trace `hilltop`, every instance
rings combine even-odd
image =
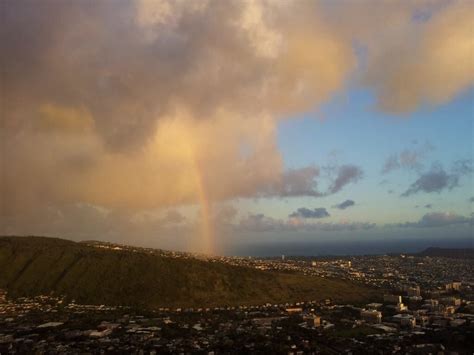
[[[99,243],[78,243],[62,239],[41,237],[0,237],[0,289],[6,289],[11,297],[31,296],[43,294],[63,295],[79,303],[94,304],[125,305],[151,308],[156,307],[195,307],[229,305],[274,303],[331,298],[339,302],[359,303],[373,298],[374,292],[364,286],[341,280],[327,279],[297,274],[271,272],[196,259],[192,257],[176,258],[161,252],[151,253],[146,249],[108,248]]]

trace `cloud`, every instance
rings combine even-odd
[[[451,189],[458,185],[458,180],[456,176],[450,175],[440,166],[435,166],[428,172],[424,173],[411,185],[409,189],[404,192],[401,196],[408,196],[421,191],[422,192],[430,193],[433,192],[440,192],[446,188]]]
[[[459,185],[459,180],[462,175],[472,172],[469,168],[470,166],[467,160],[463,160],[454,162],[454,167],[451,173],[446,172],[440,164],[434,164],[429,172],[422,173],[419,177],[401,196],[406,197],[419,192],[423,192],[428,193],[437,192],[439,193],[445,189],[451,189]]]
[[[298,208],[298,210],[294,212],[289,215],[290,218],[301,218],[305,219],[312,218],[321,219],[319,218],[329,217],[330,215],[326,209],[327,208],[316,208],[312,210],[304,207],[300,208]]]
[[[431,209],[433,205],[431,204],[427,204],[423,206],[424,208]],[[420,208],[422,206],[418,205],[413,206],[416,208]]]
[[[395,226],[402,227],[429,228],[436,227],[443,227],[451,225],[464,224],[468,223],[472,224],[474,220],[472,217],[470,218],[460,215],[454,213],[446,212],[432,212],[424,215],[419,221],[415,222],[408,222],[401,224]]]
[[[317,191],[317,183],[316,179],[320,174],[319,168],[312,166],[297,169],[291,169],[285,172],[282,177],[281,182],[270,191],[269,190],[268,195],[276,195],[284,197],[307,196],[319,197],[324,195],[322,193]]]
[[[474,196],[470,198],[469,201],[469,202],[474,203]]]
[[[275,219],[271,217],[267,217],[263,214],[249,214],[246,218],[242,219],[236,229],[241,231],[256,232],[265,232],[279,230],[284,230],[288,228],[284,221]]]
[[[218,203],[236,198],[307,196],[318,197],[336,193],[362,176],[362,169],[352,165],[340,166],[326,188],[319,186],[319,168],[309,167],[287,171],[277,141],[278,124],[283,120],[314,109],[343,89],[356,70],[360,70],[366,84],[374,88],[383,108],[392,111],[409,99],[403,110],[414,109],[428,100],[435,103],[445,102],[472,82],[472,75],[466,75],[466,33],[472,16],[459,1],[439,8],[415,2],[387,4],[372,3],[332,4],[309,1],[198,1],[90,1],[19,0],[2,3],[1,58],[3,94],[1,143],[14,149],[2,149],[2,182],[0,186],[0,216],[14,232],[35,225],[38,211],[49,205],[54,212],[66,205],[86,204],[127,216],[185,205]],[[413,25],[413,14],[421,8],[434,12],[423,24]],[[354,49],[354,40],[367,49],[367,74]],[[393,27],[401,30],[391,42]],[[458,39],[451,47],[450,33]],[[413,89],[404,87],[413,78]],[[75,208],[78,218],[84,211]],[[405,49],[405,40],[413,51]]]
[[[338,168],[335,178],[328,189],[328,193],[335,193],[341,190],[345,185],[356,182],[363,177],[363,173],[361,168],[353,165],[343,165]]]
[[[80,203],[57,206],[46,205],[37,211],[34,217],[21,215],[9,216],[1,221],[0,234],[7,235],[17,234],[22,235],[44,235],[75,240],[97,240],[110,241],[131,244],[129,237],[133,236],[133,245],[138,245],[187,250],[186,242],[190,245],[194,240],[195,229],[192,222],[183,216],[179,211],[173,210],[151,213],[129,213],[122,211],[109,210],[89,204]],[[180,235],[180,241],[176,241],[176,235]]]
[[[277,219],[263,215],[265,214],[250,214],[244,218],[235,226],[235,230],[239,232],[306,232],[308,233],[321,231],[330,232],[365,230],[376,228],[376,223],[362,222],[335,222],[331,223],[311,222],[306,222],[305,219],[295,218],[290,218],[287,220]]]
[[[164,224],[171,224],[180,223],[186,220],[186,218],[179,212],[175,210],[169,210],[163,218],[162,220]]]
[[[2,82],[5,88],[4,127],[1,140],[16,150],[7,150],[3,158],[8,170],[2,183],[2,199],[9,208],[2,208],[2,213],[27,213],[46,203],[84,201],[109,208],[143,210],[199,202],[199,189],[205,191],[209,200],[217,201],[240,197],[256,197],[267,185],[278,186],[269,194],[282,196],[319,195],[308,180],[304,181],[292,172],[285,173],[276,140],[276,128],[281,117],[311,109],[341,88],[356,59],[350,41],[331,29],[319,14],[317,4],[310,2],[280,4],[268,2],[206,1],[191,6],[183,1],[58,2],[21,0],[6,4],[2,36],[2,67],[6,68]],[[52,171],[60,171],[53,182],[50,178]],[[313,171],[299,172],[309,178]],[[243,145],[247,153],[242,155]]]
[[[237,216],[238,214],[238,210],[232,205],[224,204],[226,205],[220,206],[220,207],[215,214],[214,218],[217,224],[225,225],[226,224],[232,223]]]
[[[459,176],[470,174],[473,172],[473,168],[472,161],[471,159],[462,159],[454,161],[452,169],[453,173]]]
[[[382,170],[382,174],[386,174],[390,172],[401,168],[411,170],[417,170],[421,169],[423,165],[423,161],[426,157],[428,153],[432,151],[434,148],[431,144],[427,143],[415,149],[406,149],[402,151],[398,154],[394,154],[388,157],[384,164]]]
[[[453,1],[449,3],[441,3],[431,2],[430,6],[435,7],[434,11],[427,12],[431,15],[424,21],[412,21],[404,24],[402,18],[398,27],[389,33],[380,34],[385,40],[385,46],[380,42],[375,43],[367,64],[368,70],[364,81],[376,90],[378,98],[378,105],[380,109],[396,113],[408,112],[416,108],[421,104],[435,105],[447,102],[456,95],[470,87],[474,80],[474,72],[472,68],[472,51],[474,47],[472,36],[472,24],[474,20],[472,5],[469,1]]]
[[[342,210],[355,205],[355,202],[352,200],[346,200],[341,203],[334,206],[335,208],[342,209]]]
[[[335,232],[342,231],[349,231],[368,230],[372,229],[376,227],[376,223],[366,222],[342,222],[338,223],[317,223],[309,225],[309,224],[305,225],[305,230],[310,232],[319,230],[324,231],[331,231]]]
[[[319,167],[313,166],[309,166],[296,169],[290,169],[285,171],[282,175],[280,179],[263,187],[257,195],[261,197],[300,197],[304,196],[315,197],[321,197],[330,195],[336,193],[344,188],[348,184],[357,182],[363,175],[361,167],[353,165],[336,165],[328,167],[324,167],[324,171],[329,173],[321,176]],[[327,187],[320,190],[318,187],[322,181]]]
[[[384,166],[382,170],[383,175],[384,174],[397,169],[400,168],[400,164],[397,155],[390,155],[392,156],[388,157],[384,164]]]

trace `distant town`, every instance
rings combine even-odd
[[[45,353],[51,354],[116,353],[154,354],[161,353],[192,353],[211,354],[232,353],[337,354],[396,353],[427,354],[471,354],[474,347],[474,269],[472,259],[408,255],[303,258],[282,256],[276,258],[206,257],[202,255],[129,247],[112,244],[92,242],[88,244],[101,248],[155,253],[172,258],[204,258],[213,263],[224,263],[264,270],[274,270],[352,280],[366,284],[379,291],[379,301],[365,304],[335,304],[332,299],[304,300],[295,303],[230,306],[207,308],[163,308],[149,310],[103,305],[82,305],[59,295],[49,295],[13,299],[3,290],[0,294],[0,354]]]

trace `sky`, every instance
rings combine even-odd
[[[350,253],[404,251],[434,245],[457,247],[473,246],[474,234],[473,126],[474,108],[474,5],[470,0],[434,1],[329,1],[215,0],[66,1],[7,0],[2,3],[2,94],[0,235],[49,235],[75,240],[98,240],[158,248],[220,254],[259,255],[298,253]]]

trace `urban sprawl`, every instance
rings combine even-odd
[[[285,257],[262,259],[253,258],[217,257],[207,258],[209,262],[219,262],[265,270],[287,271],[329,278],[345,279],[364,283],[380,291],[379,301],[363,305],[335,304],[332,299],[306,300],[289,304],[246,305],[210,308],[164,308],[142,311],[124,307],[113,307],[105,305],[83,305],[59,296],[43,296],[13,299],[4,291],[0,291],[0,354],[86,354],[119,353],[128,354],[191,353],[212,354],[235,353],[334,354],[365,354],[369,353],[392,354],[472,354],[474,347],[474,266],[471,259],[467,259],[405,255],[386,255],[382,256],[359,256],[339,258],[299,258]],[[137,252],[158,253],[163,256],[177,258],[203,257],[198,255],[137,248]],[[133,248],[106,244],[93,244],[97,247],[114,249]]]

